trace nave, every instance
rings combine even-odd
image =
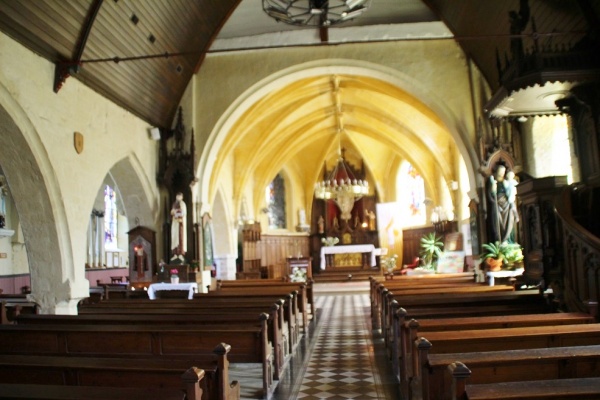
[[[311,321],[308,333],[304,335],[298,346],[297,355],[291,359],[285,374],[279,382],[273,396],[274,400],[300,399],[307,400],[327,399],[334,400],[401,399],[386,357],[382,341],[377,332],[372,334],[371,326],[368,282],[329,283],[315,283],[316,317]],[[257,399],[260,392],[260,382],[248,380],[238,365],[231,364],[231,378],[241,380],[241,399]]]

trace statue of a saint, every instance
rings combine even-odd
[[[499,165],[494,174],[489,178],[488,195],[489,206],[488,217],[492,234],[491,241],[515,243],[514,231],[515,225],[519,220],[516,205],[516,188],[517,182],[512,171],[506,172],[506,166]]]
[[[323,216],[319,216],[318,223],[318,232],[319,234],[323,234],[325,229],[324,228],[324,220]]]
[[[176,199],[171,209],[171,247],[173,255],[172,260],[179,258],[182,262],[187,251],[186,228],[186,217],[187,211],[185,202],[183,200],[183,193],[176,193]]]
[[[373,231],[376,230],[376,214],[372,211],[368,210],[370,211],[365,212],[369,219],[369,230]]]

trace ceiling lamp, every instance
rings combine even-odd
[[[300,26],[329,26],[348,21],[357,17],[367,10],[370,4],[371,0],[263,0],[263,10],[270,16],[279,22]]]
[[[319,199],[330,200],[334,200],[341,212],[341,220],[348,221],[351,217],[351,212],[355,202],[369,193],[369,186],[366,180],[357,180],[348,166],[345,161],[342,154],[336,166],[327,179],[315,184],[315,197]]]

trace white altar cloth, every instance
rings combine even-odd
[[[371,266],[376,266],[376,261],[375,246],[370,244],[363,245],[353,245],[331,246],[323,246],[321,249],[321,258],[320,269],[325,270],[326,265],[326,261],[325,254],[338,254],[361,253],[370,253],[371,262]]]
[[[196,282],[189,282],[185,283],[180,283],[176,284],[168,283],[157,283],[151,284],[148,288],[148,294],[149,298],[153,300],[156,299],[156,292],[166,290],[188,290],[188,299],[193,299],[194,293],[198,292],[198,286]]]

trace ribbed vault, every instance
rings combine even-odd
[[[234,204],[239,204],[242,196],[252,190],[252,205],[258,210],[264,196],[264,189],[279,171],[284,170],[303,190],[304,207],[309,211],[315,181],[322,177],[324,162],[330,170],[336,162],[341,148],[345,148],[345,159],[359,168],[363,161],[371,184],[375,184],[382,201],[395,201],[395,174],[400,161],[407,160],[417,167],[426,181],[428,195],[435,200],[439,195],[436,185],[440,178],[457,180],[451,167],[453,158],[458,152],[451,135],[431,109],[412,95],[387,82],[371,77],[339,74],[341,75],[321,75],[300,79],[264,96],[254,103],[235,123],[221,146],[211,180],[210,198],[214,197],[217,183],[225,178],[221,176],[227,165],[233,165]]]

